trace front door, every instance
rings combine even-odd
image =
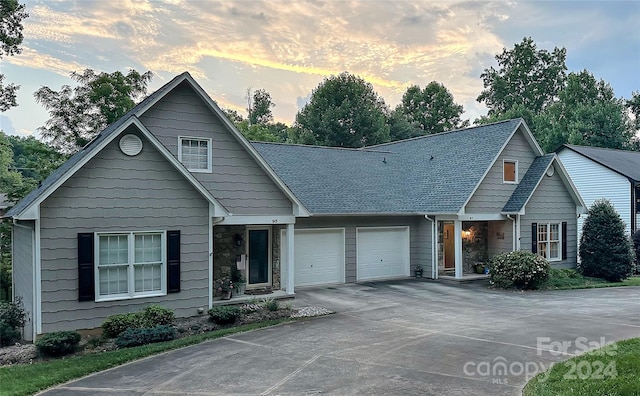
[[[266,285],[270,284],[270,229],[248,229],[248,271],[248,285]]]
[[[444,255],[445,269],[455,269],[455,248],[454,223],[444,223],[443,237],[444,241]]]

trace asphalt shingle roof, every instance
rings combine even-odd
[[[18,215],[27,208],[34,202],[71,169],[89,155],[93,153],[100,143],[111,136],[118,128],[124,124],[143,107],[154,100],[160,95],[164,95],[166,90],[171,86],[174,81],[184,76],[186,72],[177,76],[159,89],[144,99],[122,117],[108,126],[98,134],[95,138],[76,153],[58,168],[37,187],[28,194],[7,212],[4,217],[10,217]]]
[[[391,213],[458,213],[500,151],[522,121],[515,119],[461,130],[453,131],[359,149],[349,149],[269,143],[251,143],[311,213],[322,214]]]
[[[607,167],[624,176],[636,181],[640,181],[640,152],[636,151],[619,150],[587,146],[569,145],[562,145],[558,152],[564,149],[570,149]]]
[[[555,154],[548,154],[540,157],[537,157],[529,168],[524,176],[503,208],[501,212],[508,213],[517,213],[522,209],[534,191],[540,180],[544,175],[546,170],[555,157]]]

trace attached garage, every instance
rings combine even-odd
[[[409,242],[409,227],[387,227],[381,228],[368,227],[356,229],[357,261],[357,280],[367,280],[405,276],[409,276],[410,247]]]
[[[295,286],[304,286],[328,284],[345,282],[345,229],[297,229],[295,233],[294,261],[295,265]],[[283,244],[283,252],[286,252],[285,238],[282,238]]]

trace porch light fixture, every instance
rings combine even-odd
[[[469,230],[463,230],[462,233],[462,238],[468,240],[472,239],[471,238],[471,231]]]
[[[234,237],[234,241],[235,245],[239,247],[242,246],[243,238],[244,237],[240,234],[235,234]]]

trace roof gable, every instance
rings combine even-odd
[[[577,153],[584,157],[593,161],[627,178],[636,182],[640,182],[640,152],[596,147],[572,145],[566,144],[557,149],[557,153],[567,149]]]
[[[229,214],[226,210],[193,176],[188,170],[171,155],[168,151],[144,126],[131,112],[124,117],[112,124],[104,130],[93,140],[81,150],[75,154],[61,166],[57,169],[35,189],[33,190],[13,207],[5,216],[20,219],[33,219],[38,218],[37,207],[62,184],[71,177],[85,164],[124,131],[132,125],[148,139],[151,143],[207,200],[213,207],[217,216],[223,216]]]

